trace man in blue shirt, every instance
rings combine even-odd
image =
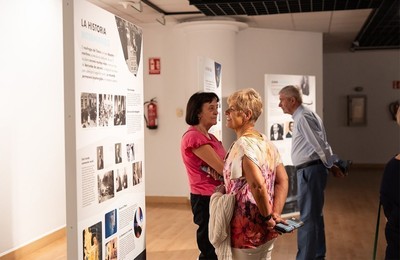
[[[279,105],[285,113],[292,115],[294,122],[292,137],[292,144],[291,155],[293,163],[296,167],[298,183],[298,200],[300,211],[300,218],[304,222],[304,226],[298,230],[298,250],[296,260],[325,259],[326,250],[323,212],[324,198],[324,192],[329,171],[336,177],[343,177],[344,174],[339,167],[334,164],[339,160],[337,155],[333,154],[330,146],[328,142],[323,122],[317,114],[303,106],[302,96],[300,90],[294,86],[290,85],[280,90],[279,95],[280,100]]]

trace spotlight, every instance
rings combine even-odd
[[[167,24],[166,23],[165,16],[164,14],[161,14],[160,18],[156,18],[156,21],[163,25]]]
[[[142,3],[141,0],[137,0],[135,1],[120,1],[119,3],[126,9],[127,9],[129,5],[130,6],[139,12],[142,12],[143,11],[142,7]]]

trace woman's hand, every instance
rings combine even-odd
[[[227,193],[226,192],[225,185],[224,184],[220,184],[222,185],[217,186],[214,192],[219,192],[223,194]]]
[[[287,224],[286,220],[282,218],[281,218],[280,214],[274,213],[272,215],[272,220],[273,218],[275,222],[278,223],[282,223]]]
[[[286,220],[282,218],[281,218],[280,214],[274,213],[272,215],[272,219],[273,219],[275,223],[274,224],[273,230],[274,229],[276,224],[280,223],[287,224]],[[277,232],[281,235],[284,233],[278,232],[280,231],[274,230]]]
[[[210,167],[208,167],[208,173],[213,179],[218,180],[223,180],[221,175],[220,174],[219,175],[217,171]]]
[[[267,229],[271,231],[275,229],[274,228],[276,224],[275,220],[272,218],[270,218],[266,223],[267,225]]]

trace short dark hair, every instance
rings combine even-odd
[[[214,99],[215,100],[219,103],[219,98],[217,94],[213,92],[197,92],[190,97],[187,104],[186,111],[186,117],[185,119],[187,124],[192,126],[197,125],[198,125],[200,121],[198,116],[201,112],[203,104],[207,103],[211,103]]]

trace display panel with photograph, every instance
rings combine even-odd
[[[303,101],[303,105],[315,112],[315,76],[305,75],[293,75],[267,74],[265,77],[265,99],[267,106],[265,109],[265,128],[268,132],[270,139],[278,149],[289,178],[289,188],[286,202],[282,213],[286,216],[295,215],[299,214],[299,209],[297,203],[297,182],[296,169],[293,164],[291,158],[292,133],[293,125],[293,120],[291,115],[285,114],[279,106],[279,91],[284,87],[288,85],[292,85],[298,88],[302,94]]]
[[[69,228],[68,245],[68,259],[145,259],[145,245],[146,219],[142,217],[140,223],[141,235],[137,237],[134,229],[136,212],[140,209],[141,216],[145,216],[145,188],[144,147],[143,86],[143,48],[142,29],[134,24],[116,16],[84,0],[74,0],[64,5],[64,40],[66,53],[64,62],[65,72],[65,115],[67,186],[67,212],[74,212],[67,217],[67,224]]]

